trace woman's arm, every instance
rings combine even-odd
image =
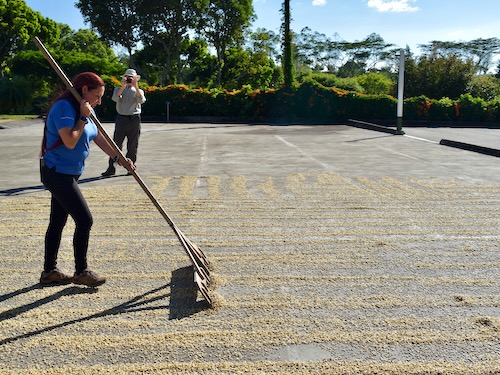
[[[108,142],[101,132],[99,131],[97,136],[94,139],[94,141],[101,150],[107,154],[111,159],[115,159],[118,155],[115,150]],[[121,163],[119,159],[117,161],[119,165],[123,166],[124,167],[128,170],[135,170],[135,166],[132,161],[131,159],[126,159],[126,164],[124,165]]]
[[[65,127],[61,128],[58,132],[65,146],[69,149],[73,149],[84,132],[84,128],[87,122],[87,119],[90,115],[92,108],[90,104],[86,101],[82,101],[80,108],[80,116],[73,127]]]

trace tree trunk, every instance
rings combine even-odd
[[[292,88],[294,80],[293,67],[292,44],[292,38],[290,26],[291,20],[290,0],[284,0],[283,8],[282,9],[284,14],[283,33],[283,63],[284,83],[284,87],[288,89]]]

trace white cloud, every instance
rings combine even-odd
[[[327,2],[326,0],[312,0],[312,5],[315,6],[325,6]]]
[[[409,2],[416,2],[416,0],[368,0],[368,7],[373,8],[380,12],[414,12],[419,10],[419,8],[410,6]]]

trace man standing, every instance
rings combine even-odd
[[[122,86],[115,88],[111,99],[116,102],[116,106],[117,114],[113,139],[119,148],[122,149],[124,139],[127,138],[127,152],[126,157],[132,160],[135,165],[137,158],[137,151],[141,127],[141,106],[146,100],[143,90],[138,87],[139,76],[134,69],[127,69],[125,73],[122,77]],[[116,173],[113,159],[109,159],[109,168],[101,175],[107,177]]]

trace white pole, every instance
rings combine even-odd
[[[401,133],[403,114],[404,90],[404,80],[405,58],[405,53],[404,49],[400,49],[400,53],[399,70],[398,89],[397,115],[397,131]]]

